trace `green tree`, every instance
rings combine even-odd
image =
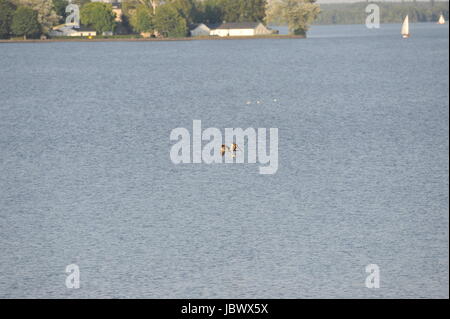
[[[65,10],[69,3],[69,1],[65,0],[52,0],[54,11],[60,16],[65,16],[66,14]]]
[[[224,18],[224,12],[223,7],[221,4],[221,0],[206,0],[197,3],[196,8],[196,15],[195,22],[214,23],[219,23],[223,22]]]
[[[58,24],[61,18],[55,11],[54,6],[52,1],[48,0],[16,0],[20,6],[28,7],[34,10],[38,13],[38,20],[41,26],[43,32],[48,32],[54,25]]]
[[[72,0],[72,3],[78,5],[80,9],[85,5],[92,2],[90,1],[92,0]]]
[[[156,10],[159,5],[160,5],[162,1],[160,0],[122,0],[122,8],[125,8],[125,10],[134,8],[135,9],[141,5],[151,10],[152,14],[156,14]]]
[[[141,31],[136,31],[142,29],[137,24],[143,22],[142,18],[144,15],[141,11],[141,16],[139,19],[137,16],[138,8],[143,8],[139,10],[147,9],[149,12],[153,12],[152,7],[148,3],[142,4],[141,0],[122,0],[121,6],[122,8],[122,26],[126,28],[131,32],[143,32]]]
[[[268,20],[278,20],[286,22],[288,25],[290,33],[296,35],[306,35],[306,33],[309,29],[310,24],[317,18],[320,12],[320,7],[316,4],[316,0],[276,0],[271,3],[268,14]]]
[[[196,3],[195,10],[196,17],[193,21],[198,20],[202,22],[216,23],[227,22],[253,22],[262,21],[265,19],[266,15],[267,0],[207,0]]]
[[[222,9],[223,13],[223,20],[227,22],[250,22],[263,21],[266,16],[266,12],[267,0],[220,0],[219,4]]]
[[[142,4],[138,1],[140,0],[122,0],[121,6],[123,15],[126,16],[131,22],[131,20],[136,13],[138,6],[139,8]]]
[[[144,32],[150,32],[154,30],[154,17],[152,13],[152,10],[144,6],[140,5],[136,10],[135,15],[134,13],[130,21],[134,31],[139,33]]]
[[[227,22],[236,22],[240,21],[242,1],[246,1],[244,0],[221,0],[220,5],[222,7],[223,13],[223,20]]]
[[[239,18],[243,21],[252,22],[263,21],[266,17],[266,13],[267,1],[265,0],[246,0],[242,3],[241,8],[241,18]]]
[[[14,14],[14,12],[16,9],[15,5],[10,2],[7,0],[0,0],[0,39],[4,39],[9,37],[11,33],[11,26]]]
[[[113,31],[115,24],[115,15],[112,9],[112,5],[110,4],[98,2],[92,2],[83,6],[80,13],[81,23],[87,26],[94,28],[98,33],[102,33],[108,31]]]
[[[52,0],[54,10],[59,17],[60,15],[60,19],[59,22],[62,23],[65,21],[66,13],[66,7],[68,6],[69,2],[66,0]]]
[[[158,7],[156,11],[155,20],[155,29],[164,36],[169,37],[183,37],[187,36],[188,29],[186,20],[181,16],[176,8],[170,4],[165,4]]]
[[[167,2],[171,4],[173,7],[177,9],[179,13],[188,23],[189,24],[194,22],[195,18],[196,9],[196,5],[194,0],[168,0]]]
[[[20,7],[14,12],[11,28],[13,34],[17,36],[23,36],[25,40],[28,37],[38,36],[41,30],[41,26],[38,20],[38,13],[35,11],[27,7]]]
[[[159,5],[160,5],[161,1],[162,0],[138,0],[140,1],[144,4],[147,4],[147,6],[151,7],[154,15],[155,13],[156,15],[156,10]]]

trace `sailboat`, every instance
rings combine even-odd
[[[445,24],[445,19],[443,15],[441,14],[439,19],[437,23],[443,25],[441,24]]]
[[[401,33],[403,38],[408,38],[410,37],[409,28],[409,16],[407,15],[404,21],[402,26]]]

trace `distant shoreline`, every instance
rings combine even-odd
[[[0,43],[43,43],[66,42],[161,42],[184,41],[224,40],[243,40],[266,39],[305,39],[307,36],[295,35],[263,35],[259,36],[253,36],[209,37],[194,37],[172,38],[94,38],[90,39],[86,38],[76,38],[72,39],[68,38],[60,39],[46,39],[44,40],[36,39],[18,40],[20,39],[4,40],[0,40]]]

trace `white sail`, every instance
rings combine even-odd
[[[401,33],[404,37],[407,36],[405,37],[409,36],[409,16],[407,15],[404,21],[402,26]]]
[[[445,19],[443,15],[441,14],[439,19],[438,24],[445,24]]]

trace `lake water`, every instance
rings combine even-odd
[[[307,40],[268,39],[218,41],[0,44],[0,298],[77,298],[376,298],[449,297],[449,158],[449,28],[432,24],[412,24],[410,40],[401,40],[398,25],[384,25],[378,30],[369,30],[362,26],[314,26]],[[191,129],[193,119],[202,120],[202,127],[279,128],[279,171],[274,175],[259,175],[257,164],[215,165],[174,165],[170,159],[170,130],[179,127]],[[65,267],[73,263],[80,267],[81,289],[67,289]],[[380,269],[380,289],[365,288],[367,264],[377,264]]]

